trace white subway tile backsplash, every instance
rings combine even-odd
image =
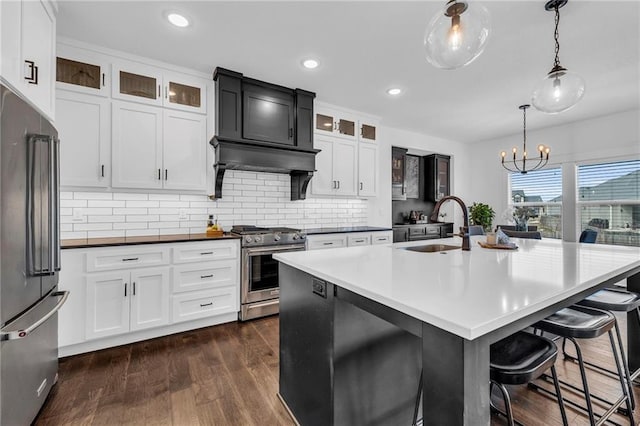
[[[125,207],[125,201],[103,200],[88,200],[88,207],[105,207],[116,208]]]
[[[74,199],[93,200],[112,200],[113,198],[113,194],[111,193],[106,193],[86,192],[74,192]]]
[[[157,208],[161,205],[159,205],[160,201],[127,201],[126,203],[126,207],[130,207],[133,208],[137,207],[142,208]]]
[[[148,198],[149,194],[131,193],[116,193],[114,194],[113,195],[113,199],[116,200],[137,200],[141,201],[144,200],[148,200]]]
[[[367,225],[367,200],[351,199],[311,198],[300,201],[290,201],[290,177],[286,175],[228,170],[225,174],[223,190],[224,198],[212,201],[203,195],[180,194],[112,193],[88,192],[61,192],[61,235],[63,239],[105,236],[124,236],[162,235],[191,232],[200,233],[205,231],[208,215],[213,214],[224,229],[228,230],[235,224],[242,224],[262,226],[284,226],[306,228],[326,226],[348,226]],[[180,221],[180,213],[184,213],[188,219]],[[74,209],[78,211],[74,220]]]

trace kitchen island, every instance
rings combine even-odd
[[[640,292],[640,248],[573,243],[556,240],[515,240],[520,248],[514,251],[485,249],[477,245],[478,237],[472,237],[472,251],[453,250],[429,253],[407,251],[405,247],[425,245],[425,241],[381,246],[366,246],[311,252],[288,253],[274,256],[280,263],[281,306],[280,311],[280,395],[301,425],[328,424],[392,424],[410,424],[417,396],[420,369],[424,368],[422,401],[425,424],[468,425],[489,425],[489,345],[605,287],[626,279],[628,289]],[[640,368],[640,328],[636,321],[628,321],[629,364],[632,369]],[[431,240],[428,244],[452,244],[451,239]],[[460,239],[456,237],[452,242],[460,246]]]

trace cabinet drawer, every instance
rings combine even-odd
[[[143,248],[138,247],[123,249],[125,248],[103,249],[89,250],[86,259],[86,268],[87,272],[91,272],[122,269],[126,269],[134,267],[161,266],[169,264],[169,248],[165,246],[160,246],[148,245]]]
[[[440,236],[441,231],[441,227],[439,226],[427,226],[426,228],[425,226],[425,231],[426,235],[431,235]]]
[[[376,244],[384,244],[391,243],[392,241],[392,232],[387,232],[389,233],[379,234],[372,234],[371,244],[375,245]]]
[[[345,235],[340,235],[336,236],[335,235],[331,236],[319,236],[307,237],[307,250],[325,249],[343,247],[347,247],[347,239]]]
[[[421,236],[426,235],[426,227],[422,226],[418,227],[410,227],[409,230],[409,235],[412,236]]]
[[[369,234],[364,234],[360,233],[358,236],[358,234],[354,235],[349,235],[348,238],[348,246],[355,246],[370,245],[371,243],[371,235]]]
[[[232,312],[238,312],[238,303],[239,291],[237,286],[229,286],[211,290],[186,293],[172,296],[173,305],[172,314],[172,319],[173,323],[187,321]]]
[[[210,289],[216,287],[237,285],[238,277],[238,263],[235,259],[234,260],[221,261],[175,266],[173,269],[173,293],[189,291]]]
[[[181,244],[173,249],[173,263],[178,264],[183,263],[200,262],[214,260],[219,260],[234,259],[238,258],[239,244],[238,240],[230,240],[226,241],[221,241],[201,243],[191,244]]]

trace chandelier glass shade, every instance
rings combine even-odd
[[[476,2],[449,0],[442,11],[438,12],[431,20],[427,27],[424,38],[424,47],[426,51],[426,57],[429,63],[438,68],[445,69],[454,69],[463,67],[477,58],[483,51],[486,46],[490,33],[490,15],[486,8]]]
[[[531,100],[534,107],[543,112],[553,114],[565,111],[576,105],[583,98],[585,91],[585,82],[583,78],[576,73],[569,71],[560,65],[559,56],[559,48],[560,50],[558,29],[560,17],[559,9],[565,5],[568,0],[549,0],[545,6],[546,10],[555,12],[555,30],[554,34],[555,44],[555,56],[554,65],[548,75],[534,87]]]
[[[507,160],[506,158],[507,154],[505,150],[500,153],[502,166],[507,170],[511,172],[515,172],[523,174],[543,168],[547,163],[549,159],[550,147],[541,144],[537,146],[537,154],[529,159],[526,144],[526,111],[531,105],[526,104],[518,107],[523,111],[523,151],[521,157],[518,157],[517,147],[512,148],[512,159]]]

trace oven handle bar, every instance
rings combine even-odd
[[[275,253],[285,251],[297,251],[295,250],[303,251],[306,247],[302,244],[293,244],[295,245],[272,246],[267,247],[249,248],[244,248],[244,249],[248,255],[260,254],[269,253]]]

